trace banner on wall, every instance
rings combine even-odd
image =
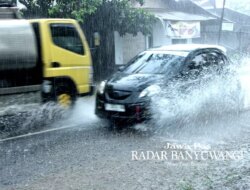
[[[170,38],[177,39],[182,39],[195,38],[199,38],[200,36],[200,22],[194,21],[190,21],[186,22],[182,21],[165,21],[165,25],[166,35],[170,37]]]

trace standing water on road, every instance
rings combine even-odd
[[[50,103],[41,105],[40,101],[40,93],[30,93],[28,94],[21,94],[1,97],[0,104],[2,108],[0,112],[0,138],[4,138],[28,133],[41,130],[50,127],[54,122],[63,117],[66,112],[60,107]]]
[[[40,104],[39,94],[30,94],[26,95],[19,95],[6,97],[1,99],[1,103],[4,108],[0,112],[0,138],[1,138],[25,134],[38,131],[57,128],[74,127],[76,126],[82,128],[97,126],[96,124],[98,120],[94,113],[94,97],[87,97],[79,99],[76,104],[72,110],[66,110],[61,107],[57,105],[52,103],[48,103],[43,105]]]

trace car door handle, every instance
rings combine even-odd
[[[58,62],[52,62],[51,65],[52,68],[57,68],[61,67],[61,64]]]

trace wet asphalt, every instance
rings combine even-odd
[[[98,119],[93,113],[93,98],[85,98],[78,102],[77,106],[73,112],[55,120],[50,120],[48,114],[43,117],[44,111],[38,111],[33,114],[24,117],[21,121],[29,121],[33,121],[28,124],[35,134],[28,134],[25,130],[20,133],[12,136],[25,135],[21,137],[9,139],[4,135],[0,141],[0,190],[7,190],[20,189],[27,190],[55,190],[62,189],[82,190],[145,189],[184,189],[250,189],[250,145],[249,141],[250,131],[250,112],[246,111],[238,115],[227,115],[216,119],[211,122],[196,122],[176,128],[177,124],[174,120],[168,127],[157,129],[153,122],[149,124],[137,125],[132,128],[126,128],[121,130],[110,129],[108,123]],[[191,151],[187,146],[179,149],[166,147],[170,145],[188,145],[192,146],[195,144],[202,146],[208,145],[211,151],[243,151],[243,157],[239,160],[220,160],[210,159],[204,160],[186,159],[174,159],[170,156],[166,159],[149,159],[137,156],[137,160],[133,159],[132,150],[138,153],[150,151],[157,152],[165,151],[169,156],[174,151],[182,152],[186,150]],[[24,123],[19,121],[18,125]],[[42,122],[46,120],[51,122]]]

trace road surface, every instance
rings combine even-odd
[[[93,111],[94,103],[93,98],[79,100],[73,113],[50,123],[42,127],[40,121],[49,120],[47,113],[41,112],[35,112],[41,114],[40,119],[34,119],[39,116],[32,114],[28,116],[34,129],[32,133],[28,134],[23,131],[15,137],[10,138],[2,136],[0,143],[0,190],[70,190],[92,190],[153,189],[178,189],[182,190],[193,189],[250,189],[250,140],[250,112],[247,111],[239,115],[227,114],[208,121],[203,121],[179,125],[174,121],[170,125],[157,129],[154,123],[141,125],[137,125],[130,129],[116,130],[109,129],[107,124],[94,116]],[[221,152],[242,153],[241,157],[225,159],[213,158],[196,158],[193,153],[202,151],[215,152]],[[184,157],[186,152],[191,153],[193,157]],[[160,154],[164,153],[163,157],[157,157],[156,153]],[[37,128],[37,124],[42,128]]]

